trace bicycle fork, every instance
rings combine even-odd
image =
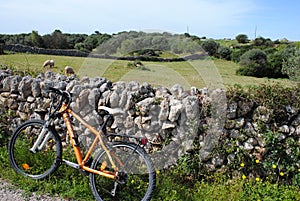
[[[50,138],[51,137],[51,133],[48,128],[50,123],[51,122],[47,121],[46,122],[41,131],[37,139],[32,147],[32,148],[29,149],[32,153],[36,153],[38,151],[42,150],[42,149]],[[46,132],[47,134],[45,137]]]

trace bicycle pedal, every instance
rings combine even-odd
[[[101,164],[100,171],[103,171],[107,166],[107,162],[105,161]]]

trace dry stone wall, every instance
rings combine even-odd
[[[234,138],[236,145],[251,155],[259,157],[257,150],[263,149],[266,143],[262,133],[258,129],[258,122],[269,123],[271,110],[263,106],[256,105],[252,102],[232,101],[227,101],[223,90],[208,91],[194,88],[187,92],[179,85],[175,85],[170,89],[163,87],[154,88],[148,83],[139,84],[138,82],[117,82],[113,83],[105,78],[86,78],[79,79],[74,76],[68,77],[49,71],[36,77],[13,75],[13,71],[5,70],[0,70],[0,105],[8,110],[15,111],[16,115],[11,126],[11,130],[24,121],[31,118],[39,118],[43,119],[51,100],[49,96],[44,89],[48,86],[64,89],[72,93],[73,99],[71,105],[74,111],[80,115],[93,126],[99,127],[103,121],[102,117],[94,109],[102,105],[114,108],[121,108],[126,114],[115,116],[110,129],[118,133],[137,136],[146,136],[151,143],[147,149],[152,152],[152,156],[157,166],[164,168],[173,165],[179,157],[184,154],[193,152],[193,141],[199,141],[200,149],[199,158],[209,170],[214,170],[228,164],[234,160],[236,153],[226,153],[217,151],[221,144],[229,146]],[[287,106],[285,112],[290,114],[294,120],[289,124],[281,125],[276,128],[281,134],[281,139],[300,136],[300,113]],[[79,133],[81,144],[90,145],[93,134],[75,122],[75,131]],[[56,128],[64,140],[64,144],[68,142],[67,137],[63,134],[64,126],[62,119]]]

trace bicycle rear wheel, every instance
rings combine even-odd
[[[62,154],[62,147],[60,138],[57,133],[53,129],[49,128],[46,131],[44,137],[39,145],[44,141],[44,146],[38,148],[34,151],[30,151],[36,141],[42,130],[45,124],[45,121],[39,120],[31,120],[24,123],[17,128],[13,134],[8,147],[9,160],[14,170],[18,173],[22,175],[30,177],[34,179],[42,179],[46,177],[53,172],[59,167]]]
[[[113,159],[116,159],[116,155],[120,162],[115,161],[119,169],[119,178],[116,180],[109,179],[99,175],[95,174],[90,174],[90,182],[91,188],[96,200],[101,201],[117,201],[122,200],[135,201],[139,200],[146,201],[150,200],[152,194],[155,187],[156,179],[156,174],[152,163],[150,159],[144,150],[138,145],[131,143],[127,143],[124,142],[120,143],[116,143],[112,145],[110,150]],[[113,171],[107,155],[103,150],[95,158],[91,166],[91,168],[98,170],[102,169],[110,171]],[[124,166],[122,168],[121,162]]]

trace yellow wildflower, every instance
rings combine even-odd
[[[245,180],[247,177],[244,175],[242,175],[242,179]]]
[[[260,163],[260,160],[256,159],[255,161],[257,164]]]
[[[260,178],[258,177],[257,176],[255,180],[258,182],[260,181]]]
[[[160,174],[160,170],[156,170],[156,174]]]
[[[274,164],[272,166],[273,169],[276,169],[277,166]]]
[[[241,163],[240,166],[243,167],[246,165],[243,163]]]
[[[279,172],[280,176],[284,176],[284,172],[280,172],[280,174]]]

